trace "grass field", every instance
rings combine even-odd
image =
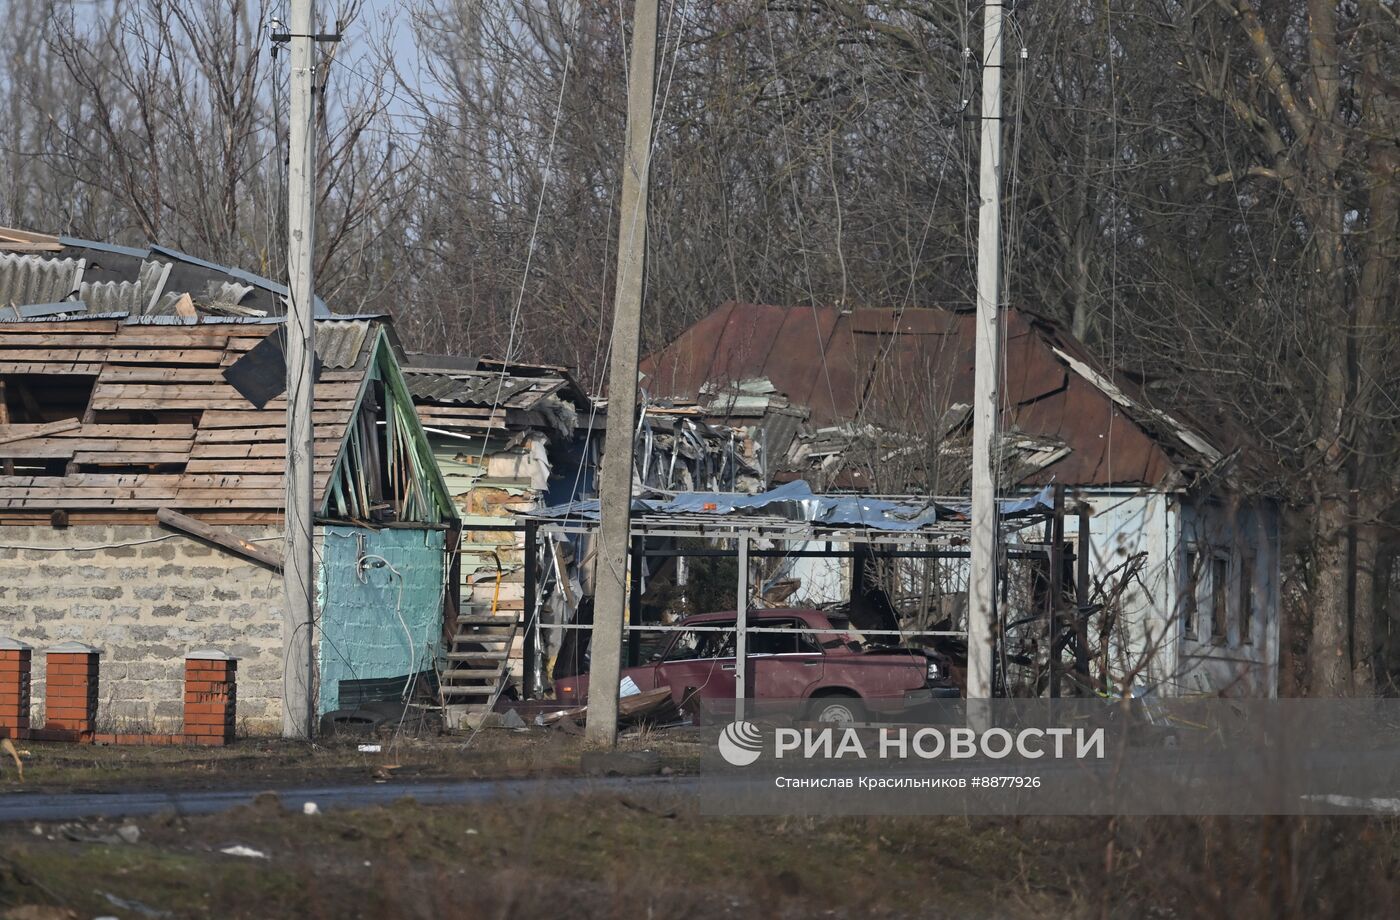
[[[0,826],[0,919],[191,917],[535,918],[874,917],[1272,918],[1391,917],[1400,898],[1400,824],[1393,819],[1193,818],[718,818],[701,816],[688,798],[655,792],[511,800],[482,805],[430,806],[414,802],[407,783],[404,798],[389,806],[303,815],[301,802],[269,796],[222,815]],[[580,739],[549,733],[487,732],[464,751],[460,739],[404,745],[377,755],[361,755],[352,744],[317,748],[245,742],[224,750],[30,747],[26,789],[249,788],[328,781],[363,782],[394,762],[390,778],[568,776],[577,772]],[[694,765],[694,744],[652,737],[629,741],[628,746],[661,750],[666,763],[682,773]],[[21,794],[9,769],[0,778],[5,794]],[[263,856],[228,855],[223,849],[246,846]]]

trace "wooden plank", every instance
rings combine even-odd
[[[100,363],[72,363],[68,362],[56,363],[24,363],[6,362],[0,359],[0,374],[44,374],[55,375],[60,374],[82,376],[97,376],[102,370],[104,365]]]
[[[184,450],[170,451],[161,451],[152,450],[120,452],[94,451],[74,453],[73,462],[80,465],[92,465],[99,466],[185,463],[188,459],[188,452]]]
[[[192,425],[180,424],[112,424],[86,424],[77,430],[56,435],[65,438],[96,438],[145,439],[169,441],[192,441],[196,432]]]
[[[185,468],[188,473],[238,473],[281,472],[286,470],[287,464],[285,458],[273,459],[205,458],[188,460]],[[330,472],[334,463],[334,457],[316,458],[314,465],[316,471]]]
[[[285,441],[286,433],[285,426],[268,425],[264,427],[250,428],[220,428],[216,429],[200,428],[195,437],[196,452],[200,447],[222,444],[262,443],[266,442]],[[314,425],[314,437],[318,440],[326,439],[338,442],[343,438],[346,425]]]
[[[137,382],[107,382],[100,379],[94,389],[94,397],[114,397],[119,396],[137,399],[150,399],[215,398],[231,396],[247,402],[232,385],[221,378],[207,381],[188,381],[182,378],[182,371],[171,371],[167,383],[161,384]],[[319,403],[323,397],[329,401],[352,399],[358,395],[358,384],[337,383],[316,387],[315,395]]]
[[[74,457],[74,453],[81,452],[90,457],[100,455],[106,457],[116,454],[131,453],[133,448],[141,448],[143,452],[167,454],[176,454],[182,458],[188,457],[191,442],[180,440],[167,441],[135,438],[129,439],[96,439],[92,440],[76,439],[48,438],[16,442],[0,447],[0,455],[17,459],[60,458]],[[84,462],[75,457],[75,462]],[[103,462],[98,459],[88,462]]]
[[[199,367],[183,368],[174,372],[155,366],[104,365],[101,371],[99,385],[117,382],[140,382],[169,384],[210,383],[227,384],[222,367]],[[317,385],[349,383],[358,385],[364,373],[356,371],[329,371],[323,371]]]
[[[109,347],[128,349],[179,350],[191,348],[224,348],[230,337],[230,332],[212,327],[177,327],[125,326],[105,335],[99,331],[79,330],[69,331],[66,323],[61,326],[50,325],[48,329],[17,333],[10,330],[13,325],[6,323],[0,347],[38,347],[42,348]]]
[[[191,459],[254,459],[285,458],[285,442],[279,438],[270,438],[265,441],[257,443],[197,443],[190,452]],[[339,438],[318,438],[315,443],[315,451],[318,455],[326,451],[333,453],[339,449]]]
[[[48,423],[29,425],[6,425],[0,428],[0,444],[33,439],[72,430],[81,427],[81,423],[77,417]]]
[[[240,429],[265,427],[274,423],[285,424],[285,405],[280,412],[271,409],[257,410],[245,402],[241,409],[205,411],[201,417],[199,425],[200,435],[211,429]],[[318,405],[313,411],[313,425],[333,424],[345,426],[348,414],[345,410],[323,408]]]
[[[157,520],[164,525],[189,534],[197,538],[224,548],[238,555],[260,563],[280,572],[283,564],[281,555],[272,550],[243,539],[225,529],[211,525],[165,507],[157,511]]]
[[[127,473],[123,474],[76,474],[69,476],[0,476],[0,488],[16,488],[37,487],[58,489],[77,488],[102,488],[113,489],[151,487],[158,488],[173,488],[180,478],[180,474]]]
[[[246,399],[238,396],[221,398],[175,397],[163,398],[138,398],[123,395],[119,396],[94,396],[90,406],[95,411],[134,410],[156,411],[165,410],[235,410],[242,406],[250,406]],[[353,400],[323,400],[317,395],[316,404],[320,409],[347,411],[354,407]],[[285,413],[286,399],[280,398],[269,403],[262,411]]]
[[[106,360],[113,363],[176,365],[218,365],[223,355],[223,349],[196,349],[172,350],[144,348],[142,349],[113,349],[108,352]]]
[[[58,332],[93,333],[115,333],[121,324],[115,320],[69,320],[60,322],[26,322],[4,323],[5,336],[27,334],[54,334]]]
[[[78,348],[72,349],[50,348],[29,348],[15,349],[6,347],[4,342],[0,340],[0,361],[6,362],[77,363],[98,363],[107,361],[109,348]]]
[[[222,370],[217,367],[191,367],[174,370],[157,366],[105,365],[97,381],[98,385],[122,382],[173,383],[226,383]]]

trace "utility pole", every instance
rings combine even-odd
[[[287,395],[284,584],[285,609],[282,627],[283,660],[283,736],[296,739],[311,739],[313,723],[312,692],[314,681],[313,631],[315,574],[312,547],[314,519],[314,455],[312,411],[314,403],[314,288],[313,269],[316,175],[314,77],[316,39],[313,33],[314,0],[291,0],[289,13],[290,75],[289,175],[288,186],[288,240],[289,304],[285,326],[286,386]]]
[[[638,387],[638,359],[647,231],[648,193],[658,14],[656,0],[636,0],[628,92],[628,113],[621,199],[612,346],[608,380],[608,411],[599,488],[600,505],[594,623],[591,644],[586,737],[589,742],[610,747],[615,745],[624,616],[627,587],[633,469],[633,443]]]
[[[1002,0],[987,0],[984,6],[980,147],[979,205],[973,418],[971,557],[969,585],[967,700],[990,700],[992,687],[993,629],[996,586],[996,537],[998,530],[993,451],[999,420],[1000,345],[999,341],[1001,120]],[[978,721],[986,728],[985,710]],[[969,703],[969,716],[974,717],[974,707]]]

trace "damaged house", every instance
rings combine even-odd
[[[1179,415],[1154,407],[1134,380],[1103,366],[1062,328],[1025,310],[1007,309],[1005,316],[999,487],[1003,494],[1030,494],[1051,483],[1065,486],[1070,502],[1088,512],[1092,609],[1080,613],[1093,619],[1103,689],[1171,694],[1276,694],[1279,650],[1279,510],[1274,500],[1241,492],[1231,475],[1236,458]],[[640,363],[648,406],[689,407],[711,422],[741,428],[754,440],[770,483],[805,479],[817,490],[893,494],[956,494],[969,488],[974,335],[972,310],[815,308],[728,303]],[[965,568],[955,565],[889,588],[902,609],[935,601],[956,624],[965,603]],[[799,561],[771,577],[795,581],[791,601],[827,602],[840,599],[850,588],[851,573]]]
[[[449,649],[441,684],[442,699],[457,712],[487,707],[500,695],[517,695],[525,684],[538,687],[558,642],[558,634],[547,635],[538,648],[523,623],[555,621],[566,613],[554,604],[544,610],[526,610],[526,532],[519,519],[547,507],[595,496],[607,403],[588,396],[566,367],[444,355],[411,354],[404,367],[408,389],[461,521],[461,542],[448,548],[456,605],[448,614],[444,637]],[[761,482],[749,458],[753,444],[739,432],[709,424],[693,408],[656,409],[642,418],[635,459],[641,487],[686,491],[698,488],[755,489]],[[575,594],[591,591],[590,571],[574,562],[590,550],[583,543],[554,545],[545,563],[572,584]]]
[[[215,647],[239,658],[239,729],[272,733],[281,728],[284,648],[281,556],[286,461],[282,293],[272,282],[159,249],[139,250],[0,230],[0,620],[4,632],[37,648],[77,640],[102,651],[99,719],[115,730],[149,730],[178,725],[182,714],[181,667],[187,651]],[[314,404],[318,627],[314,638],[317,710],[323,713],[374,698],[397,698],[409,682],[436,669],[447,586],[445,547],[457,515],[407,391],[389,321],[380,317],[333,317],[326,313],[315,328],[319,372]]]

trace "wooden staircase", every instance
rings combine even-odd
[[[494,615],[469,606],[457,619],[457,630],[439,675],[439,683],[444,705],[448,707],[449,725],[454,724],[463,713],[487,710],[504,691],[509,675],[509,658],[518,627],[518,611],[502,611]]]

